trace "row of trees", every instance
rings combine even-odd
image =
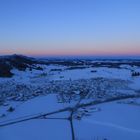
[[[140,72],[133,72],[132,74],[133,78],[135,76],[140,76]]]

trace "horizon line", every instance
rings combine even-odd
[[[44,55],[40,54],[25,54],[17,53],[13,53],[11,54],[0,54],[0,56],[6,56],[19,55],[31,57],[40,58],[73,58],[71,57],[76,58],[140,58],[140,54],[103,54],[105,55],[101,54],[96,54],[98,55],[92,54],[87,55],[89,54],[82,55],[80,54],[75,55],[77,54],[72,55],[68,54],[70,55],[66,54],[61,55],[57,54],[59,55],[42,54]]]

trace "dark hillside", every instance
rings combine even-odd
[[[26,68],[37,69],[39,69],[33,65],[38,63],[37,62],[35,59],[28,57],[20,55],[12,55],[10,56],[0,57],[0,77],[12,77],[13,75],[11,72],[11,71],[13,68],[23,71],[25,71]]]

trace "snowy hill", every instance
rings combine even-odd
[[[6,56],[0,57],[0,77],[9,77],[13,76],[13,73],[10,71],[14,68],[16,68],[16,69],[24,71],[26,68],[32,68],[37,69],[37,67],[32,66],[37,63],[37,60],[36,60],[32,58],[20,55],[12,55],[10,56]]]

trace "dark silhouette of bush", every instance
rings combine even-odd
[[[1,62],[0,63],[0,77],[12,77],[13,75],[12,71],[11,73],[11,68],[8,64]]]
[[[6,111],[11,112],[12,112],[16,109],[12,107],[11,107]]]
[[[43,70],[43,68],[41,68],[40,66],[35,69],[37,70]]]

